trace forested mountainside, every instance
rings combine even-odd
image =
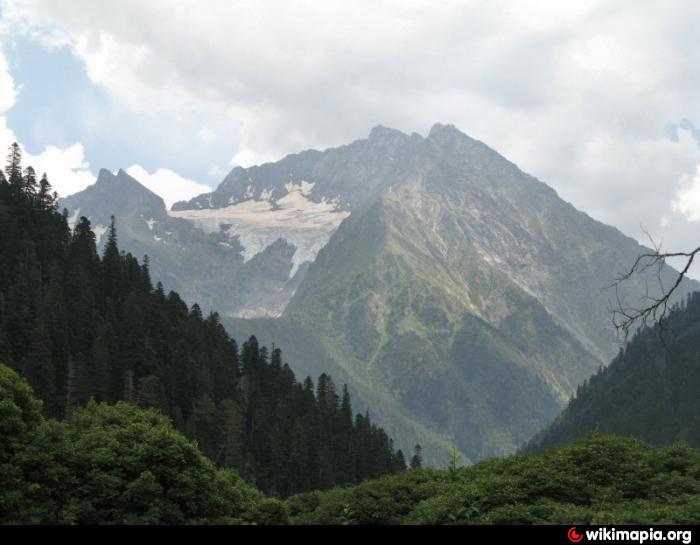
[[[269,498],[244,483],[231,469],[217,468],[159,412],[122,402],[112,405],[91,401],[62,422],[45,418],[30,386],[13,371],[0,363],[0,468],[0,523],[101,524],[227,523],[232,524],[448,524],[460,523],[497,524],[694,524],[700,509],[700,452],[681,443],[657,450],[637,440],[596,435],[537,455],[520,455],[485,461],[464,469],[455,455],[447,471],[438,471],[417,468],[350,487],[301,493],[283,502]]]
[[[269,494],[286,495],[303,490],[353,482],[406,468],[402,453],[394,450],[391,439],[364,414],[353,415],[348,389],[338,391],[329,375],[321,374],[315,386],[310,378],[298,383],[289,366],[283,363],[280,350],[261,347],[253,336],[239,348],[226,332],[214,312],[205,317],[196,303],[189,308],[175,292],[166,293],[160,283],[153,288],[147,259],[141,264],[131,255],[118,250],[116,224],[110,226],[103,255],[97,254],[94,234],[86,217],[81,217],[71,231],[65,214],[58,213],[46,176],[39,183],[31,166],[22,172],[19,147],[12,148],[5,176],[0,175],[0,324],[0,360],[22,373],[44,404],[44,415],[65,419],[91,399],[112,403],[122,400],[144,407],[153,407],[171,418],[177,428],[196,440],[201,450],[219,465],[236,469],[245,479]]]
[[[681,440],[700,448],[700,292],[695,292],[682,304],[673,309],[668,317],[659,324],[641,330],[611,363],[582,384],[562,414],[530,443],[528,450],[537,450],[568,442],[592,432],[607,433],[637,437],[656,445],[664,445]]]

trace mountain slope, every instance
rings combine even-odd
[[[83,191],[59,201],[59,208],[66,208],[73,223],[83,214],[90,220],[98,237],[98,245],[106,240],[101,237],[114,214],[119,230],[121,247],[136,256],[148,255],[153,276],[168,288],[178,291],[188,303],[197,302],[206,311],[215,309],[223,314],[257,315],[260,308],[272,315],[279,315],[302,276],[291,275],[295,248],[288,242],[276,239],[253,259],[246,261],[238,238],[229,236],[226,232],[206,232],[185,219],[169,216],[163,200],[122,170],[115,174],[103,169],[99,174],[97,182]]]
[[[458,268],[438,255],[434,241],[418,235],[428,229],[407,209],[405,196],[398,191],[345,224],[318,257],[284,315],[319,337],[334,360],[355,382],[369,384],[380,397],[397,401],[402,412],[453,442],[472,460],[515,449],[556,413],[575,384],[590,374],[600,364],[568,333],[556,324],[542,306],[498,272],[486,275],[474,267]],[[477,299],[485,293],[499,301],[508,314],[499,323],[489,322]],[[482,285],[490,285],[490,291],[483,290]]]
[[[278,202],[305,182],[308,188],[305,193],[309,200],[316,203],[336,202],[340,210],[351,211],[384,191],[412,164],[412,143],[420,142],[422,138],[417,133],[410,136],[393,129],[377,126],[371,132],[368,138],[355,141],[346,145],[321,151],[311,150],[289,155],[277,162],[248,168],[236,167],[228,174],[214,192],[186,201],[173,204],[173,211],[221,209],[249,200]]]
[[[581,387],[562,414],[530,443],[529,450],[536,450],[568,442],[593,431],[634,436],[657,445],[665,445],[682,439],[696,447],[700,446],[700,333],[700,293],[696,292],[689,297],[685,306],[675,310],[661,326],[657,325],[640,332],[607,368],[601,370]]]
[[[604,289],[645,250],[631,238],[596,221],[559,198],[554,190],[526,173],[487,146],[449,126],[437,124],[426,137],[376,126],[367,138],[325,151],[307,151],[258,167],[234,169],[214,192],[174,206],[168,217],[210,242],[213,255],[189,248],[152,258],[154,276],[167,280],[174,269],[185,296],[219,301],[227,325],[237,337],[253,327],[239,317],[280,317],[278,321],[254,320],[255,332],[266,344],[295,339],[287,353],[291,366],[302,375],[323,369],[347,381],[361,406],[369,406],[385,428],[407,448],[423,443],[428,462],[445,464],[448,444],[453,443],[471,460],[514,451],[559,412],[580,382],[615,355],[618,346],[608,309],[614,294]],[[621,295],[632,305],[657,284],[655,277],[641,275],[626,284]],[[676,273],[667,266],[660,272],[666,285]],[[694,281],[684,281],[679,297],[698,286]],[[242,285],[253,295],[245,301],[236,298]],[[157,272],[155,261],[174,259]],[[157,247],[152,235],[137,239]],[[137,218],[141,232],[149,219]]]
[[[408,443],[419,438],[400,421],[418,423],[433,434],[425,451],[428,460],[445,464],[444,441],[452,442],[471,460],[514,451],[557,413],[580,383],[615,353],[616,340],[608,311],[608,294],[602,289],[644,249],[611,227],[600,224],[561,200],[551,188],[527,175],[491,149],[448,126],[436,125],[427,137],[404,137],[404,162],[383,191],[359,203],[319,253],[287,307],[281,320],[321,345],[327,366],[348,378],[361,400],[372,399],[372,406],[393,435]],[[644,295],[648,278],[640,278],[625,287],[630,301]],[[316,366],[301,354],[290,354],[290,361],[301,369]],[[675,273],[668,267],[661,272],[666,281]],[[260,323],[261,336],[275,340]],[[243,327],[240,322],[231,322],[232,331]]]

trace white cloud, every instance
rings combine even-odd
[[[698,148],[687,134],[675,143],[666,138],[665,127],[683,118],[700,119],[700,53],[695,38],[700,17],[700,4],[677,0],[660,3],[604,0],[569,3],[517,0],[498,2],[407,1],[241,2],[209,0],[204,10],[199,2],[167,0],[100,2],[89,0],[5,0],[5,18],[51,44],[68,44],[84,63],[91,79],[132,110],[144,113],[195,114],[240,128],[241,145],[233,160],[240,164],[260,163],[308,147],[326,147],[364,136],[378,123],[424,134],[434,121],[450,122],[495,148],[529,172],[546,181],[579,208],[642,239],[641,224],[676,247],[688,245],[695,235],[681,208],[673,204],[700,163]],[[212,138],[210,130],[204,128],[199,138]]]
[[[23,164],[32,166],[39,175],[46,172],[54,190],[62,196],[66,196],[82,190],[95,182],[96,178],[89,169],[83,145],[78,142],[66,148],[60,148],[53,146],[47,146],[41,153],[33,155],[23,150]],[[7,127],[5,118],[0,116],[0,150],[4,151],[8,149],[11,144],[17,140],[13,132]]]
[[[62,195],[68,195],[83,189],[95,182],[95,177],[89,170],[82,144],[76,143],[66,148],[58,148],[54,146],[48,146],[41,153],[34,155],[24,152],[23,157],[23,165],[32,165],[39,174],[45,172],[49,174],[49,179],[57,192]],[[18,140],[13,131],[8,127],[5,115],[14,105],[19,92],[10,73],[6,58],[0,48],[0,151],[4,153],[10,145]]]
[[[96,178],[89,169],[89,166],[85,158],[84,146],[78,142],[66,148],[58,148],[54,146],[47,146],[39,155],[32,155],[25,153],[23,160],[24,164],[31,164],[38,173],[46,173],[55,190],[62,196],[67,196],[82,190],[95,182]]]
[[[676,198],[673,202],[673,209],[683,214],[691,221],[696,221],[700,220],[700,165],[695,175],[683,177],[682,182],[682,186],[678,193]]]
[[[9,68],[5,56],[0,49],[0,115],[5,113],[14,105],[18,91],[15,86],[14,81],[10,74]]]
[[[164,199],[166,207],[170,208],[173,203],[183,200],[188,200],[203,193],[207,193],[212,190],[209,186],[184,178],[171,170],[164,168],[157,169],[154,173],[150,173],[139,165],[133,165],[125,171],[131,176],[136,179],[143,185]]]
[[[214,164],[209,167],[208,171],[208,175],[220,178],[226,175],[227,171],[222,168],[221,166]]]
[[[38,154],[31,154],[23,149],[23,165],[32,165],[39,174],[47,173],[54,190],[64,197],[82,190],[96,182],[96,177],[90,170],[83,145],[78,142],[66,148],[48,146]],[[182,177],[171,170],[159,167],[152,175],[139,165],[134,165],[128,169],[129,174],[136,178],[148,188],[163,198],[168,207],[178,200],[186,200],[202,193],[211,191],[210,187]],[[7,150],[12,143],[19,141],[13,131],[8,127],[5,115],[14,105],[19,92],[11,75],[6,58],[0,48],[0,151]]]

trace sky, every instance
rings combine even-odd
[[[648,233],[667,250],[690,249],[700,244],[700,128],[700,38],[700,3],[689,1],[487,1],[339,0],[309,1],[155,0],[0,0],[0,148],[17,139],[37,171],[46,171],[61,195],[68,195],[92,184],[100,168],[124,168],[170,203],[213,189],[234,165],[251,166],[308,148],[322,149],[365,137],[378,124],[424,135],[435,122],[449,123],[496,149],[527,172],[549,184],[576,207],[644,242]]]

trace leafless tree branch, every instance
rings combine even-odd
[[[624,340],[628,339],[629,333],[639,326],[652,322],[662,323],[668,312],[670,299],[688,273],[691,266],[696,256],[700,251],[700,246],[688,252],[663,252],[660,245],[655,243],[649,234],[645,232],[652,243],[653,251],[638,256],[631,268],[617,278],[610,287],[614,289],[616,304],[610,308],[613,315],[613,323],[618,333],[624,335]],[[629,306],[620,291],[621,285],[636,275],[640,275],[655,268],[655,275],[659,283],[659,295],[650,296],[648,291],[637,306]],[[672,285],[666,289],[662,279],[662,270],[666,260],[671,258],[684,258],[685,262]]]

